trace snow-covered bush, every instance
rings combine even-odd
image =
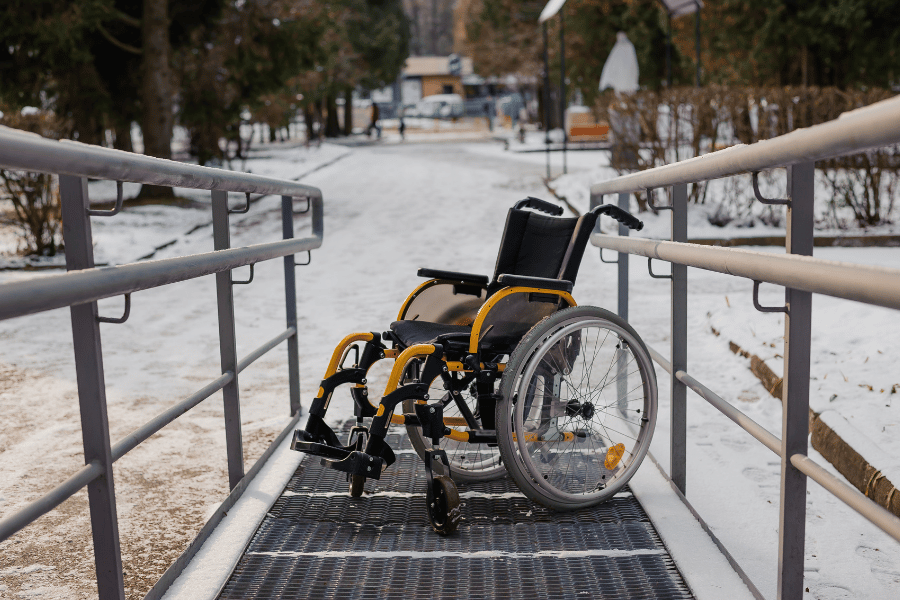
[[[596,117],[609,123],[613,144],[611,164],[620,174],[661,166],[738,144],[749,144],[836,119],[844,112],[866,106],[893,96],[889,90],[844,91],[836,88],[796,87],[770,88],[732,88],[721,86],[708,86],[701,88],[675,88],[658,91],[644,90],[628,95],[617,95],[611,92],[601,95],[595,108]],[[818,163],[819,177],[830,194],[833,226],[842,226],[841,210],[848,209],[857,225],[865,227],[890,222],[900,194],[900,150],[895,146]],[[780,219],[773,211],[755,207],[747,176],[715,194],[716,205],[709,213],[713,224],[724,225],[750,216],[763,222]],[[710,182],[691,185],[690,202],[705,203],[710,195]],[[647,208],[646,198],[638,196],[641,211]],[[772,183],[772,174],[763,174],[760,181]]]

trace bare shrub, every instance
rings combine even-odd
[[[22,236],[22,253],[28,255],[52,256],[62,249],[61,238],[61,222],[60,201],[57,178],[47,174],[0,169],[0,198],[10,201],[13,208],[13,219],[20,229]],[[33,110],[23,113],[6,109],[0,119],[0,124],[57,139],[64,134],[63,124],[51,112]]]
[[[601,94],[595,107],[596,118],[608,121],[614,141],[611,164],[620,174],[652,168],[694,157],[737,144],[749,144],[836,119],[844,112],[860,108],[891,97],[891,91],[878,89],[860,91],[810,87],[756,88],[732,88],[721,86],[708,86],[703,88],[673,88],[659,91],[645,90],[629,95]],[[887,147],[860,154],[822,161],[818,164],[820,175],[831,190],[830,204],[835,209],[845,207],[851,210],[857,225],[868,226],[888,222],[900,191],[900,152],[897,147]],[[753,211],[753,194],[746,191],[748,181],[742,178],[739,185],[728,186],[725,194],[710,211],[710,222],[721,226],[749,216]],[[705,203],[710,182],[701,182],[691,187],[689,201]],[[753,216],[768,225],[780,225],[780,213],[769,208]],[[641,194],[637,200],[642,211],[647,209],[647,200]]]
[[[27,255],[54,256],[61,247],[59,239],[61,223],[59,193],[54,177],[46,174],[6,170],[0,169],[0,177],[3,183],[3,197],[11,201],[13,205],[15,218],[22,231],[23,253]]]

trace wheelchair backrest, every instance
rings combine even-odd
[[[494,274],[488,287],[488,295],[505,286],[496,282],[499,275],[504,274],[530,276],[566,280],[574,284],[587,242],[596,222],[597,214],[590,213],[577,217],[566,218],[546,215],[524,209],[510,208],[508,215],[498,255]]]

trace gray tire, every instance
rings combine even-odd
[[[511,356],[502,378],[496,416],[500,452],[507,469],[522,492],[536,502],[557,510],[572,510],[597,504],[612,497],[623,488],[636,471],[648,451],[656,421],[657,405],[657,386],[653,364],[645,345],[634,330],[615,314],[597,307],[580,306],[562,310],[544,319],[525,335]]]

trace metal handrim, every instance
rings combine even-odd
[[[583,504],[601,500],[613,494],[624,485],[646,454],[655,422],[655,411],[649,405],[655,401],[655,378],[646,376],[652,366],[641,345],[631,333],[612,322],[602,319],[575,319],[564,323],[537,342],[514,389],[520,399],[515,408],[512,428],[516,435],[516,444],[520,461],[541,493],[556,501]],[[638,401],[647,421],[631,421],[608,410],[620,400],[611,403],[605,398],[597,411],[618,420],[616,429],[599,424],[605,431],[609,440],[626,441],[629,436],[620,431],[623,425],[632,429],[633,440],[622,459],[613,471],[609,481],[599,479],[588,486],[586,481],[582,493],[573,493],[555,486],[535,462],[533,454],[534,439],[529,437],[525,427],[525,398],[536,371],[543,360],[559,343],[577,330],[588,331],[593,328],[607,331],[601,344],[593,354],[594,359],[613,333],[619,345],[627,345],[631,359],[627,363],[629,374],[640,374],[640,398],[629,401],[632,405]],[[577,449],[579,437],[569,442],[556,442],[570,452],[567,469],[571,466],[572,454],[577,452],[582,460],[596,447]],[[580,399],[601,399],[604,391],[616,379],[610,380],[606,377],[612,367],[611,363],[604,376],[602,387],[591,389],[587,396],[582,395]],[[593,420],[574,416],[567,421],[570,429]],[[547,457],[544,449],[549,443],[543,442],[540,456]],[[593,428],[585,443],[593,443]],[[595,343],[601,338],[598,330]],[[569,382],[570,389],[578,387]]]

